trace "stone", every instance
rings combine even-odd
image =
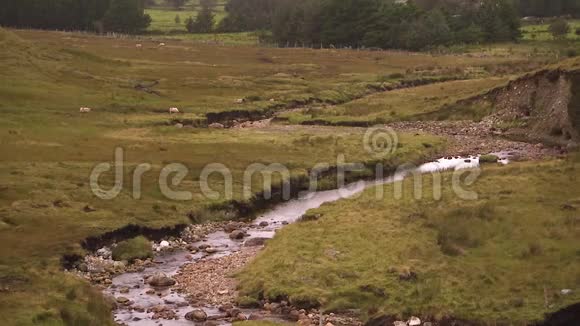
[[[258,237],[256,238],[251,238],[246,241],[245,240],[244,246],[246,247],[250,247],[263,246],[268,239],[269,238],[262,238]]]
[[[171,244],[167,241],[164,240],[160,242],[159,247],[162,248],[168,248],[170,245]]]
[[[204,310],[199,309],[197,309],[190,312],[189,312],[185,315],[185,319],[189,320],[190,321],[201,322],[205,322],[207,319],[207,315]]]
[[[208,126],[208,127],[214,129],[223,129],[226,127],[223,124],[219,123],[213,123]]]
[[[245,236],[245,232],[240,230],[236,230],[232,232],[231,232],[229,236],[231,239],[238,240],[243,239]]]
[[[407,326],[406,322],[402,321],[395,321],[394,323],[393,321],[393,326]]]
[[[220,306],[219,305],[218,310],[221,312],[226,312],[232,309],[233,309],[233,305],[231,304],[224,304]]]
[[[130,300],[128,298],[120,296],[116,298],[116,302],[120,304],[127,304]]]
[[[163,273],[157,273],[148,279],[148,284],[155,287],[167,287],[172,286],[176,284],[176,281],[170,277]]]
[[[562,295],[568,295],[572,293],[574,291],[570,289],[563,289],[560,291]]]
[[[130,289],[128,287],[124,287],[120,289],[119,292],[119,293],[124,294],[125,294],[129,293]]]
[[[185,126],[181,123],[176,123],[175,126],[176,128],[180,129],[184,127]]]
[[[300,312],[299,311],[294,309],[295,310],[291,310],[289,314],[289,319],[294,321],[298,321],[300,316]]]
[[[260,228],[261,227],[265,227],[269,225],[269,223],[265,221],[263,221],[259,223]]]
[[[407,323],[410,326],[420,326],[421,324],[421,320],[417,317],[412,316]]]
[[[89,270],[88,265],[86,263],[82,263],[78,265],[77,269],[82,272],[88,272]]]
[[[148,295],[153,295],[155,294],[155,290],[151,289],[147,290],[145,293]]]
[[[253,312],[248,316],[248,320],[260,320],[264,318],[264,316],[258,312]]]
[[[218,249],[216,248],[211,247],[207,247],[204,251],[209,254],[212,254],[218,252]]]

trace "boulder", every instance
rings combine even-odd
[[[196,322],[205,322],[207,319],[207,315],[204,310],[199,309],[197,309],[190,312],[189,312],[185,315],[185,319]]]
[[[167,287],[172,286],[176,284],[176,282],[173,278],[169,277],[163,273],[157,273],[148,279],[148,284],[154,287]]]
[[[213,247],[207,247],[204,251],[209,254],[212,254],[218,252],[218,249]]]
[[[116,298],[116,302],[120,304],[127,304],[130,300],[128,298],[120,296]]]
[[[246,234],[245,233],[244,231],[240,230],[236,230],[232,232],[231,232],[229,236],[232,239],[236,240],[240,240],[244,238]]]

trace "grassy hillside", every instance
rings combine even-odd
[[[414,200],[413,180],[404,181],[402,200],[395,200],[393,185],[384,186],[384,200],[376,200],[374,189],[367,190],[360,198],[333,203],[308,213],[320,219],[296,224],[282,230],[257,259],[239,275],[242,293],[256,297],[263,296],[274,300],[285,297],[306,305],[321,305],[327,311],[338,311],[358,307],[365,316],[385,315],[398,317],[421,316],[423,320],[436,320],[448,317],[478,321],[487,324],[523,324],[542,319],[544,313],[557,310],[580,300],[580,280],[579,249],[580,223],[576,215],[580,196],[576,180],[580,175],[578,157],[570,160],[538,164],[516,163],[509,166],[485,166],[482,174],[474,185],[468,189],[478,194],[478,199],[473,201],[460,200],[451,189],[451,174],[444,174],[442,200],[433,200],[432,178],[424,178],[422,199]],[[561,295],[561,289],[575,289],[571,295]]]
[[[107,306],[87,285],[62,273],[60,263],[61,255],[81,252],[79,242],[89,236],[95,236],[131,223],[154,227],[189,223],[188,212],[193,211],[204,220],[232,218],[235,214],[226,210],[208,211],[207,205],[223,203],[224,199],[212,201],[202,196],[198,180],[201,171],[207,163],[222,163],[231,169],[234,179],[234,199],[242,200],[242,175],[248,165],[254,163],[283,163],[296,175],[302,175],[317,162],[335,162],[337,154],[345,154],[348,161],[372,160],[362,145],[364,130],[353,129],[283,127],[273,126],[265,129],[215,130],[204,128],[177,128],[167,122],[172,119],[166,111],[170,105],[178,105],[185,113],[179,118],[197,118],[209,110],[230,110],[235,98],[254,94],[291,93],[297,83],[307,89],[309,82],[296,77],[284,77],[272,82],[274,72],[310,74],[316,87],[331,87],[348,79],[326,67],[318,68],[327,74],[329,81],[303,67],[299,58],[283,52],[246,48],[197,47],[176,43],[160,49],[148,42],[143,50],[135,49],[135,41],[107,39],[70,34],[39,32],[19,32],[20,37],[1,29],[0,73],[7,82],[0,85],[0,152],[7,154],[0,156],[0,279],[2,284],[0,300],[0,323],[4,325],[29,325],[32,321],[54,325],[109,325],[110,315]],[[113,200],[99,200],[90,190],[88,176],[98,162],[111,162],[116,146],[125,149],[125,175],[123,192]],[[157,183],[161,167],[177,162],[189,167],[189,173],[179,189],[193,192],[191,201],[173,201],[163,196]],[[401,137],[402,147],[389,159],[393,164],[424,159],[443,146],[443,140],[427,135]],[[150,163],[153,169],[143,176],[143,191],[141,200],[132,199],[132,172],[139,163]],[[161,96],[146,93],[134,87],[137,82],[160,80],[158,88]],[[368,73],[374,63],[362,57],[343,69]],[[223,180],[210,177],[210,186],[217,190],[223,189]],[[280,66],[259,60],[262,56],[279,57]],[[92,106],[93,112],[83,115],[78,112],[80,106]],[[312,57],[322,63],[320,54],[303,53],[303,59]],[[112,174],[103,176],[104,185],[113,185]],[[257,182],[252,185],[253,192],[261,191],[262,187]],[[348,61],[338,56],[333,60]]]
[[[108,306],[94,291],[78,280],[64,275],[59,261],[63,254],[83,252],[78,243],[87,236],[98,235],[132,223],[154,227],[188,223],[187,212],[194,211],[205,220],[231,218],[236,215],[226,210],[208,211],[208,204],[223,204],[223,200],[208,200],[199,193],[198,175],[207,163],[222,163],[231,169],[234,177],[234,199],[241,199],[242,187],[240,179],[247,164],[256,163],[284,163],[294,175],[303,175],[307,169],[320,162],[334,163],[337,154],[344,154],[347,161],[363,162],[372,159],[361,145],[364,130],[353,128],[307,127],[275,125],[260,129],[222,130],[175,126],[173,119],[204,121],[206,113],[236,110],[261,110],[275,105],[281,110],[291,105],[310,102],[344,103],[376,91],[376,85],[416,78],[444,78],[461,73],[463,78],[479,78],[465,92],[478,92],[496,82],[492,77],[503,78],[555,60],[550,53],[540,53],[531,57],[523,51],[510,55],[439,55],[341,50],[271,49],[243,46],[233,47],[165,39],[166,46],[159,46],[160,41],[148,38],[106,38],[83,34],[34,31],[8,31],[0,29],[0,104],[0,157],[0,325],[48,324],[53,325],[111,325]],[[117,199],[106,201],[96,198],[89,189],[88,175],[96,163],[112,161],[115,147],[124,147],[126,159],[124,189]],[[392,164],[423,160],[442,148],[446,142],[431,135],[400,135],[400,149],[386,160]],[[183,163],[191,171],[179,189],[194,192],[192,201],[172,201],[163,196],[157,184],[160,170],[166,163]],[[132,200],[132,180],[128,177],[139,163],[150,163],[153,169],[145,174],[142,199]],[[184,113],[170,117],[167,108],[176,106]],[[223,180],[211,178],[210,185],[218,190],[223,184]],[[92,107],[91,114],[79,114],[80,106]],[[105,175],[104,183],[112,186],[112,175]],[[241,98],[249,99],[243,105],[234,102]],[[255,183],[252,192],[263,190]],[[413,96],[412,103],[425,103]],[[440,104],[448,100],[442,98],[435,101]]]

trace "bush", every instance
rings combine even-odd
[[[579,36],[580,36],[580,27],[578,27],[577,29],[576,27],[575,34]]]
[[[566,36],[570,31],[570,26],[565,19],[559,19],[557,20],[556,20],[549,26],[549,30],[555,39],[561,39],[566,37]]]
[[[571,48],[566,50],[566,56],[570,58],[572,58],[578,56],[578,54],[576,50]]]
[[[497,156],[493,155],[482,155],[481,157],[480,155],[479,162],[482,163],[494,163],[498,162],[499,158]]]
[[[121,242],[112,250],[112,258],[117,261],[133,261],[136,259],[144,259],[153,257],[152,245],[144,236],[140,236],[135,238]]]

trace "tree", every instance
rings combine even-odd
[[[568,24],[566,20],[562,19],[558,19],[556,20],[550,24],[549,29],[550,33],[552,34],[555,39],[564,39],[571,29],[570,25]]]
[[[214,16],[213,12],[211,8],[207,6],[203,6],[201,10],[198,14],[195,21],[194,26],[194,31],[197,33],[209,33],[213,30],[215,22]]]
[[[195,23],[194,19],[190,16],[185,20],[185,24],[186,30],[190,33],[194,33],[195,31]]]
[[[175,20],[175,24],[179,24],[177,25],[181,24],[181,19],[179,15],[177,14],[175,17],[174,22]]]
[[[142,0],[112,0],[111,5],[104,17],[103,21],[105,30],[110,31],[126,33],[137,33],[147,28],[151,22],[151,16],[144,14],[144,6]]]

